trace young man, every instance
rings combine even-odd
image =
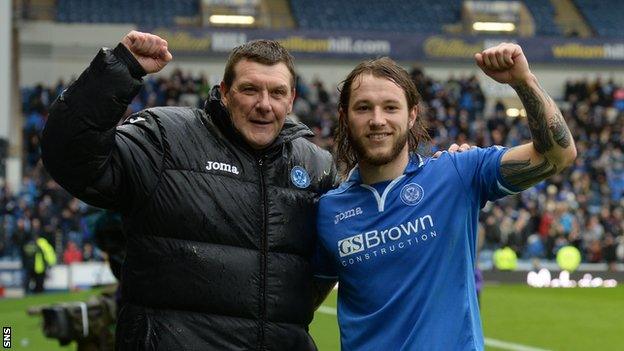
[[[212,90],[204,110],[178,107],[159,107],[139,112],[117,126],[129,103],[141,88],[143,75],[160,71],[172,58],[166,41],[154,35],[132,31],[114,50],[102,49],[83,73],[53,104],[42,139],[42,157],[49,174],[73,195],[93,205],[121,212],[124,230],[127,236],[127,253],[122,269],[122,292],[124,304],[120,313],[116,333],[116,350],[316,350],[308,331],[315,305],[325,292],[318,294],[312,282],[311,258],[315,240],[315,207],[318,196],[332,187],[336,178],[331,156],[304,138],[313,134],[303,125],[286,120],[294,99],[294,69],[291,55],[278,42],[262,40],[248,43],[234,49],[229,57],[221,86]]]
[[[416,153],[418,144],[427,138],[417,112],[419,96],[407,73],[387,57],[361,63],[347,76],[342,89],[339,104],[338,158],[346,169],[351,169],[345,183],[320,198],[318,224],[320,240],[318,278],[339,279],[338,317],[343,350],[482,350],[483,342],[474,275],[478,212],[487,202],[521,191],[567,167],[575,158],[576,152],[569,130],[553,101],[539,86],[519,46],[512,44],[502,44],[475,55],[476,62],[486,74],[501,83],[510,84],[518,93],[527,111],[533,142],[510,149],[499,147],[477,148],[461,153],[444,153],[437,159],[425,158]]]

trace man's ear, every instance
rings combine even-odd
[[[418,105],[415,105],[410,112],[408,117],[409,123],[409,128],[411,129],[414,125],[418,116]]]
[[[219,84],[219,89],[221,97],[221,100],[224,105],[227,105],[227,97],[226,95],[229,90],[224,81],[221,81],[220,86]]]

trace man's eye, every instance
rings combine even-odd
[[[283,90],[276,90],[271,93],[275,96],[279,96],[279,97],[287,95],[285,94],[287,93]]]
[[[365,105],[360,105],[355,108],[356,111],[365,111],[369,110],[369,106]]]
[[[394,111],[398,110],[398,107],[396,106],[386,106],[386,110],[390,111]]]

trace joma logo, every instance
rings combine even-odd
[[[239,171],[236,166],[220,162],[212,161],[208,161],[206,166],[205,169],[209,171],[210,171],[214,170],[227,172],[232,173],[238,175]]]
[[[335,217],[334,223],[336,224],[345,219],[355,216],[363,214],[361,207],[356,207],[356,208],[337,214]]]

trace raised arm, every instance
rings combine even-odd
[[[572,136],[559,109],[553,100],[539,84],[537,78],[531,72],[526,58],[520,46],[515,44],[504,43],[474,55],[477,65],[490,77],[500,83],[509,84],[517,93],[525,108],[533,142],[515,147],[506,152],[502,158],[500,169],[503,177],[510,185],[522,190],[526,189],[571,165],[576,157],[576,150]]]
[[[128,172],[147,167],[156,161],[162,148],[159,144],[159,130],[156,122],[147,118],[129,120],[129,125],[116,128],[128,105],[141,88],[143,74],[159,71],[171,58],[165,41],[154,35],[132,31],[126,35],[114,50],[102,49],[75,83],[69,86],[51,106],[49,117],[42,135],[42,160],[50,175],[72,195],[99,207],[120,209],[128,204],[131,194],[122,192],[126,188],[137,189],[128,180]],[[142,120],[146,123],[133,123]]]

